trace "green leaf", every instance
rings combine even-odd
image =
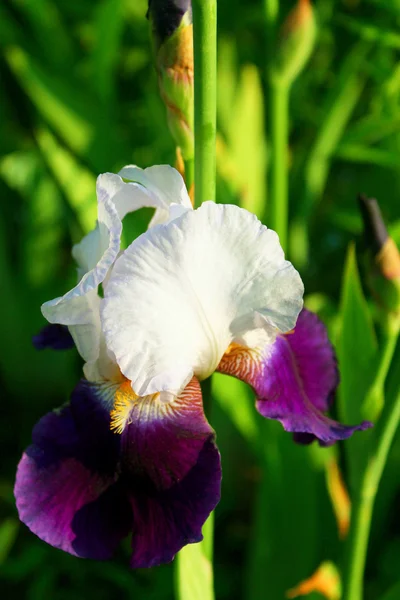
[[[342,142],[343,145],[352,144],[369,144],[377,142],[399,132],[400,130],[400,119],[395,117],[378,114],[378,115],[373,114],[362,118],[351,127],[343,137]]]
[[[241,69],[239,79],[237,73],[235,52],[231,44],[222,42],[219,65],[218,115],[225,139],[219,137],[217,147],[219,173],[229,185],[235,195],[239,197],[241,206],[262,218],[265,211],[266,187],[267,147],[264,131],[264,104],[261,81],[258,69],[254,65],[248,64]]]
[[[219,373],[215,373],[212,378],[212,397],[216,399],[241,434],[253,449],[257,449],[258,445],[258,430],[257,415],[254,403],[254,397],[248,385],[239,380]]]
[[[63,227],[64,219],[63,202],[60,191],[45,166],[37,149],[34,150],[15,152],[4,157],[0,162],[0,174],[7,183],[9,187],[18,191],[25,201],[25,218],[20,226],[22,246],[21,251],[21,258],[22,268],[27,281],[36,287],[51,281],[59,271],[61,260],[60,249],[63,236]]]
[[[122,4],[121,0],[103,0],[96,8],[94,28],[96,35],[95,44],[93,49],[91,58],[92,62],[92,78],[93,86],[101,99],[105,102],[109,100],[112,92],[115,88],[113,80],[114,69],[119,56],[118,51],[121,37],[123,21],[123,17]]]
[[[356,44],[343,63],[334,87],[327,99],[323,113],[322,125],[319,131],[315,142],[309,154],[305,171],[306,187],[303,210],[307,215],[312,207],[314,202],[319,200],[325,185],[332,157],[345,131],[354,110],[360,98],[365,82],[365,78],[361,68],[369,49],[364,43]]]
[[[44,127],[37,131],[37,140],[46,162],[53,174],[55,179],[64,193],[84,233],[86,233],[95,227],[97,216],[97,204],[95,196],[96,184],[94,175],[77,161],[77,159],[58,143],[57,139]]]
[[[393,586],[387,593],[382,596],[380,600],[398,600],[400,597],[400,582],[399,582]]]
[[[377,354],[378,347],[371,314],[361,286],[354,245],[349,246],[344,272],[342,291],[337,349],[341,379],[339,390],[339,404],[342,420],[347,423],[357,423],[362,417],[362,405],[370,385],[374,370],[373,368]]]
[[[13,4],[21,11],[28,22],[32,31],[36,47],[41,50],[41,57],[46,62],[52,64],[57,68],[69,68],[73,62],[74,54],[71,33],[66,27],[63,22],[57,3],[50,0],[15,0]],[[25,37],[27,37],[25,30]]]
[[[338,408],[341,421],[347,424],[357,424],[365,418],[363,411],[363,405],[372,381],[375,369],[378,347],[371,314],[362,289],[358,270],[354,244],[349,247],[344,271],[339,322],[339,330],[337,344],[337,351],[340,375],[340,384],[338,390]],[[357,433],[349,440],[345,441],[350,470],[350,478],[353,488],[357,485],[370,436],[368,432]],[[376,402],[382,401],[377,397]]]
[[[376,42],[383,46],[387,46],[394,49],[400,49],[400,34],[397,32],[386,27],[378,26],[374,23],[363,22],[358,19],[354,19],[344,15],[340,15],[337,20],[342,25],[349,30],[359,35],[362,39],[373,42]]]
[[[388,228],[390,236],[392,237],[397,245],[400,246],[400,220],[396,220],[396,221],[390,224]]]
[[[19,524],[17,520],[12,518],[8,518],[1,523],[0,528],[0,565],[4,562],[8,555],[15,541],[18,532]]]
[[[21,85],[39,112],[43,117],[76,153],[84,153],[88,148],[94,137],[94,121],[99,121],[100,119],[95,103],[88,103],[87,95],[80,94],[78,81],[74,83],[44,70],[42,64],[38,64],[20,48],[12,47],[5,54],[8,64]]]
[[[207,540],[203,540],[201,543],[189,544],[180,551],[176,559],[176,597],[180,600],[214,600],[213,575],[212,561],[209,557],[205,545]],[[209,520],[213,521],[213,516],[209,516]],[[203,527],[207,529],[207,522]]]
[[[341,144],[337,149],[335,156],[350,162],[376,165],[393,170],[397,173],[399,166],[399,162],[398,153],[394,151],[393,152],[376,147],[370,147],[359,144]]]
[[[304,173],[304,196],[298,204],[299,209],[297,217],[292,222],[290,232],[290,251],[297,268],[305,267],[308,260],[308,226],[313,208],[320,200],[324,191],[335,152],[345,132],[349,122],[362,94],[366,80],[362,67],[370,47],[366,42],[360,42],[352,48],[342,65],[331,93],[327,96],[319,130],[312,148],[308,155]]]
[[[303,447],[295,444],[291,435],[283,429],[280,423],[258,417],[259,431],[261,477],[252,511],[253,518],[252,529],[248,547],[248,559],[246,579],[246,600],[266,600],[266,589],[271,599],[285,598],[286,591],[295,585],[315,568],[321,537],[320,522],[324,522],[324,538],[329,539],[331,533],[335,534],[335,525],[325,485],[324,473],[321,467],[322,460],[317,461],[314,447]],[[321,460],[321,453],[326,453],[326,449],[316,449]],[[300,554],[298,544],[292,540],[302,540]]]

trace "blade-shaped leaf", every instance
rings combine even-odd
[[[371,314],[362,289],[357,263],[354,245],[351,245],[348,252],[344,272],[337,344],[337,351],[341,381],[338,391],[338,407],[341,421],[347,424],[356,424],[364,419],[363,404],[372,381],[377,355],[378,347]],[[370,435],[367,431],[357,434],[345,442],[348,454],[351,482],[354,488],[361,471],[360,466],[367,454],[367,445]]]
[[[205,538],[201,543],[189,544],[180,551],[175,562],[176,598],[180,600],[214,600],[213,574],[212,561],[207,544],[207,539],[208,535],[212,535],[213,520],[215,520],[212,513],[203,528],[203,533]]]
[[[370,311],[363,293],[358,270],[354,245],[351,245],[348,252],[344,273],[340,314],[340,321],[337,348],[341,380],[339,388],[339,404],[341,416],[345,423],[355,423],[362,419],[362,405],[373,375],[373,368],[377,353],[377,342]]]
[[[214,373],[212,380],[212,397],[216,399],[241,434],[251,446],[256,450],[258,446],[258,431],[257,414],[254,405],[254,396],[247,385],[240,380],[218,373]]]
[[[122,19],[123,13],[121,0],[104,0],[96,7],[95,20],[95,26],[96,38],[91,57],[93,74],[92,79],[93,85],[101,100],[106,102],[110,97],[115,87],[113,84],[113,73],[116,62],[119,56],[118,49],[121,37],[123,21]]]

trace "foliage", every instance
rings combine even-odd
[[[100,600],[111,597],[169,600],[174,594],[173,566],[131,573],[126,567],[128,548],[123,547],[115,561],[103,565],[77,559],[46,546],[17,521],[12,492],[15,469],[23,448],[29,443],[32,426],[43,413],[64,402],[80,375],[80,363],[74,353],[34,352],[30,339],[44,323],[38,306],[69,288],[76,277],[69,247],[95,224],[95,178],[99,172],[114,171],[131,162],[143,167],[162,162],[175,164],[175,148],[167,128],[165,110],[158,94],[145,13],[147,0],[35,0],[3,0],[0,6],[0,75],[2,80],[0,147],[0,250],[1,296],[0,345],[3,410],[0,433],[2,464],[0,484],[0,584],[4,597]],[[378,351],[376,315],[358,273],[356,253],[347,247],[362,231],[355,198],[359,191],[378,198],[395,240],[400,243],[400,117],[400,3],[387,0],[316,0],[317,36],[311,60],[293,85],[290,100],[290,230],[288,254],[305,280],[308,304],[319,311],[336,343],[343,374],[337,409],[350,422],[358,421],[374,358]],[[215,513],[215,582],[217,599],[278,600],[327,560],[338,563],[343,550],[324,476],[333,450],[296,446],[277,422],[266,422],[252,409],[253,397],[241,383],[218,376],[213,381],[212,423],[217,432],[224,467],[223,498]],[[243,205],[268,221],[269,114],[265,91],[267,56],[272,44],[266,38],[265,6],[262,1],[219,0],[218,201]],[[400,436],[396,436],[379,490],[368,552],[365,599],[399,597],[400,523],[396,508],[399,492]],[[337,451],[345,474],[351,480],[363,452],[361,433]],[[147,213],[128,220],[128,238],[144,230]],[[280,21],[290,11],[292,1],[280,1]]]

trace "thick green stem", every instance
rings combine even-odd
[[[360,489],[356,491],[353,501],[350,532],[348,540],[344,581],[344,589],[343,600],[363,600],[363,583],[366,559],[373,511],[376,495],[392,442],[400,420],[400,394],[398,394],[392,405],[385,408],[376,430],[372,447],[361,481]],[[398,337],[397,333],[393,333],[387,337],[374,384],[377,382],[383,386],[389,369]]]
[[[215,200],[216,174],[216,64],[216,34],[217,0],[192,0],[194,53],[194,85],[195,161],[194,170],[195,192],[195,205],[200,206],[204,201]],[[214,600],[212,559],[213,549],[213,515],[211,515],[203,527],[203,541],[198,544],[189,544],[181,550],[177,558],[177,599],[182,600]],[[209,408],[209,399],[210,385],[208,381],[203,383],[203,393],[206,413]]]
[[[270,132],[271,154],[271,183],[269,199],[269,211],[268,226],[278,233],[282,247],[286,250],[287,246],[288,212],[288,121],[289,99],[289,85],[284,81],[271,74],[270,83]]]
[[[186,186],[189,192],[191,187],[194,182],[194,172],[195,166],[194,159],[189,159],[184,161],[185,171],[185,180]]]
[[[195,103],[195,202],[196,206],[200,206],[202,202],[215,199],[216,163],[216,97],[217,75],[217,59],[216,36],[217,4],[216,0],[192,0],[194,36],[194,66],[195,74],[194,81]]]

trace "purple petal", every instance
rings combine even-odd
[[[126,411],[126,406],[131,404],[121,438],[121,450],[124,466],[131,471],[149,477],[157,489],[167,489],[182,480],[197,463],[200,452],[207,441],[214,438],[214,432],[208,423],[203,412],[201,389],[197,380],[193,378],[178,397],[160,395],[148,396],[137,400],[129,398],[133,393],[129,382],[122,386],[116,396],[114,413],[118,414],[121,410]]]
[[[197,462],[183,479],[167,490],[158,491],[149,480],[132,479],[130,483],[131,493],[131,502],[134,518],[134,528],[132,542],[133,551],[130,565],[134,568],[150,567],[169,562],[185,544],[202,541],[202,526],[219,501],[220,497],[221,474],[220,455],[213,440],[209,439],[204,445],[198,456]]]
[[[133,552],[131,563],[133,567],[148,567],[171,561],[178,550],[188,543],[202,540],[201,527],[220,499],[221,470],[219,453],[214,442],[214,433],[204,416],[200,385],[194,377],[180,395],[158,394],[137,399],[134,395],[129,382],[122,386],[116,396],[113,414],[114,424],[124,424],[121,440],[121,480],[128,490],[134,518],[132,546]]]
[[[294,363],[293,367],[301,381],[301,385],[310,403],[321,411],[328,411],[339,382],[339,375],[336,355],[333,347],[329,340],[326,328],[317,315],[303,308],[298,318],[295,329],[292,333],[280,337],[277,341],[278,346],[287,343]]]
[[[33,443],[24,454],[19,464],[15,487],[15,494],[20,518],[35,534],[51,545],[78,556],[102,559],[110,557],[121,538],[127,535],[132,525],[132,513],[125,494],[119,484],[115,484],[119,450],[118,439],[109,429],[109,413],[103,407],[99,399],[100,389],[81,381],[72,395],[71,404],[42,418],[33,430]]]
[[[148,567],[170,561],[185,544],[201,540],[201,527],[219,500],[221,476],[220,457],[214,442],[214,434],[204,417],[201,404],[201,391],[197,381],[192,381],[180,396],[174,399],[168,408],[158,397],[137,399],[132,408],[129,384],[107,389],[81,381],[72,396],[71,404],[45,416],[33,430],[33,443],[24,454],[18,469],[15,491],[20,518],[43,540],[74,555],[98,559],[109,559],[122,537],[132,531],[133,554],[131,563],[133,567]],[[110,414],[104,406],[110,406],[110,399],[114,396],[118,399],[119,390],[130,409],[124,433],[120,436],[110,431]],[[159,400],[158,410],[153,410]]]
[[[322,413],[328,409],[338,382],[338,375],[335,353],[329,341],[325,327],[316,315],[304,309],[300,314],[294,331],[288,334],[278,336],[274,344],[265,348],[260,355],[244,349],[237,349],[221,361],[219,370],[237,376],[251,384],[257,395],[257,408],[263,416],[279,420],[287,431],[296,432],[296,442],[309,443],[316,437],[322,446],[330,445],[341,439],[349,438],[354,431],[366,429],[372,425],[368,421],[355,426],[345,426],[331,419]]]
[[[75,344],[67,326],[56,324],[49,324],[42,328],[40,332],[32,338],[33,345],[38,350],[46,349],[63,350],[72,348]]]

